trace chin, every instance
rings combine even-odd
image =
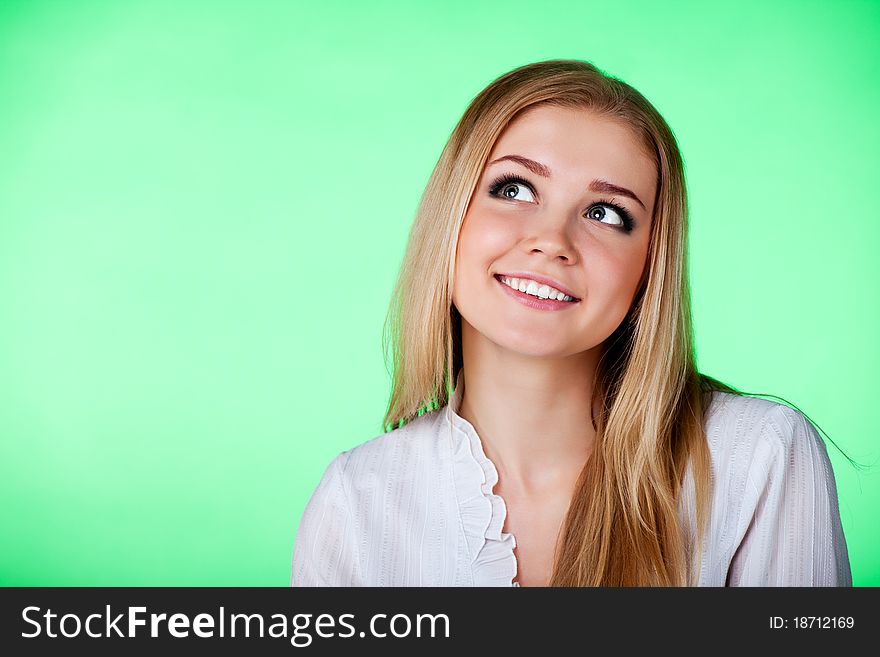
[[[524,356],[535,357],[558,358],[569,352],[565,344],[549,341],[545,335],[538,334],[534,335],[525,335],[521,334],[515,336],[499,334],[493,341],[497,346]]]

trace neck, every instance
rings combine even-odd
[[[591,453],[595,440],[590,411],[592,388],[599,353],[596,349],[565,357],[528,356],[504,349],[486,339],[463,320],[462,324],[463,392],[458,414],[474,426],[486,452],[497,468],[504,490],[517,492],[525,496],[536,495],[571,486]]]

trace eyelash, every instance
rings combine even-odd
[[[513,174],[503,174],[492,182],[490,186],[489,194],[494,197],[503,200],[513,200],[511,199],[506,199],[500,195],[500,191],[506,186],[510,184],[517,184],[525,186],[534,194],[534,190],[531,184],[526,180],[520,176]],[[623,232],[630,233],[635,226],[635,222],[628,211],[616,203],[611,200],[600,200],[592,205],[591,208],[596,205],[604,205],[610,207],[619,214],[623,222],[622,226],[617,227]]]

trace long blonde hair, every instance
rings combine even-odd
[[[448,403],[462,362],[460,316],[451,301],[458,235],[472,195],[491,150],[502,131],[524,110],[542,104],[586,109],[631,127],[656,163],[658,182],[646,271],[627,317],[604,343],[592,393],[602,411],[592,420],[597,434],[596,448],[581,473],[558,541],[550,586],[695,586],[711,493],[709,450],[704,430],[704,413],[712,390],[740,392],[696,370],[688,276],[687,235],[688,213],[683,163],[673,132],[655,108],[636,89],[580,60],[548,60],[519,67],[492,81],[470,104],[453,131],[429,179],[416,214],[382,334],[386,361],[392,360],[392,388],[383,426],[387,432]],[[687,468],[694,477],[696,536],[689,536],[677,513]]]

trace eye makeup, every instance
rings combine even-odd
[[[504,188],[510,185],[520,185],[524,186],[535,195],[534,188],[530,182],[517,174],[507,173],[500,176],[493,180],[489,187],[489,195],[500,200],[517,200],[505,196],[501,193]],[[630,213],[624,208],[615,202],[613,198],[611,199],[602,199],[591,205],[587,212],[588,216],[596,206],[604,206],[609,207],[620,216],[622,224],[618,225],[608,224],[625,233],[630,233],[635,226],[635,222]]]

